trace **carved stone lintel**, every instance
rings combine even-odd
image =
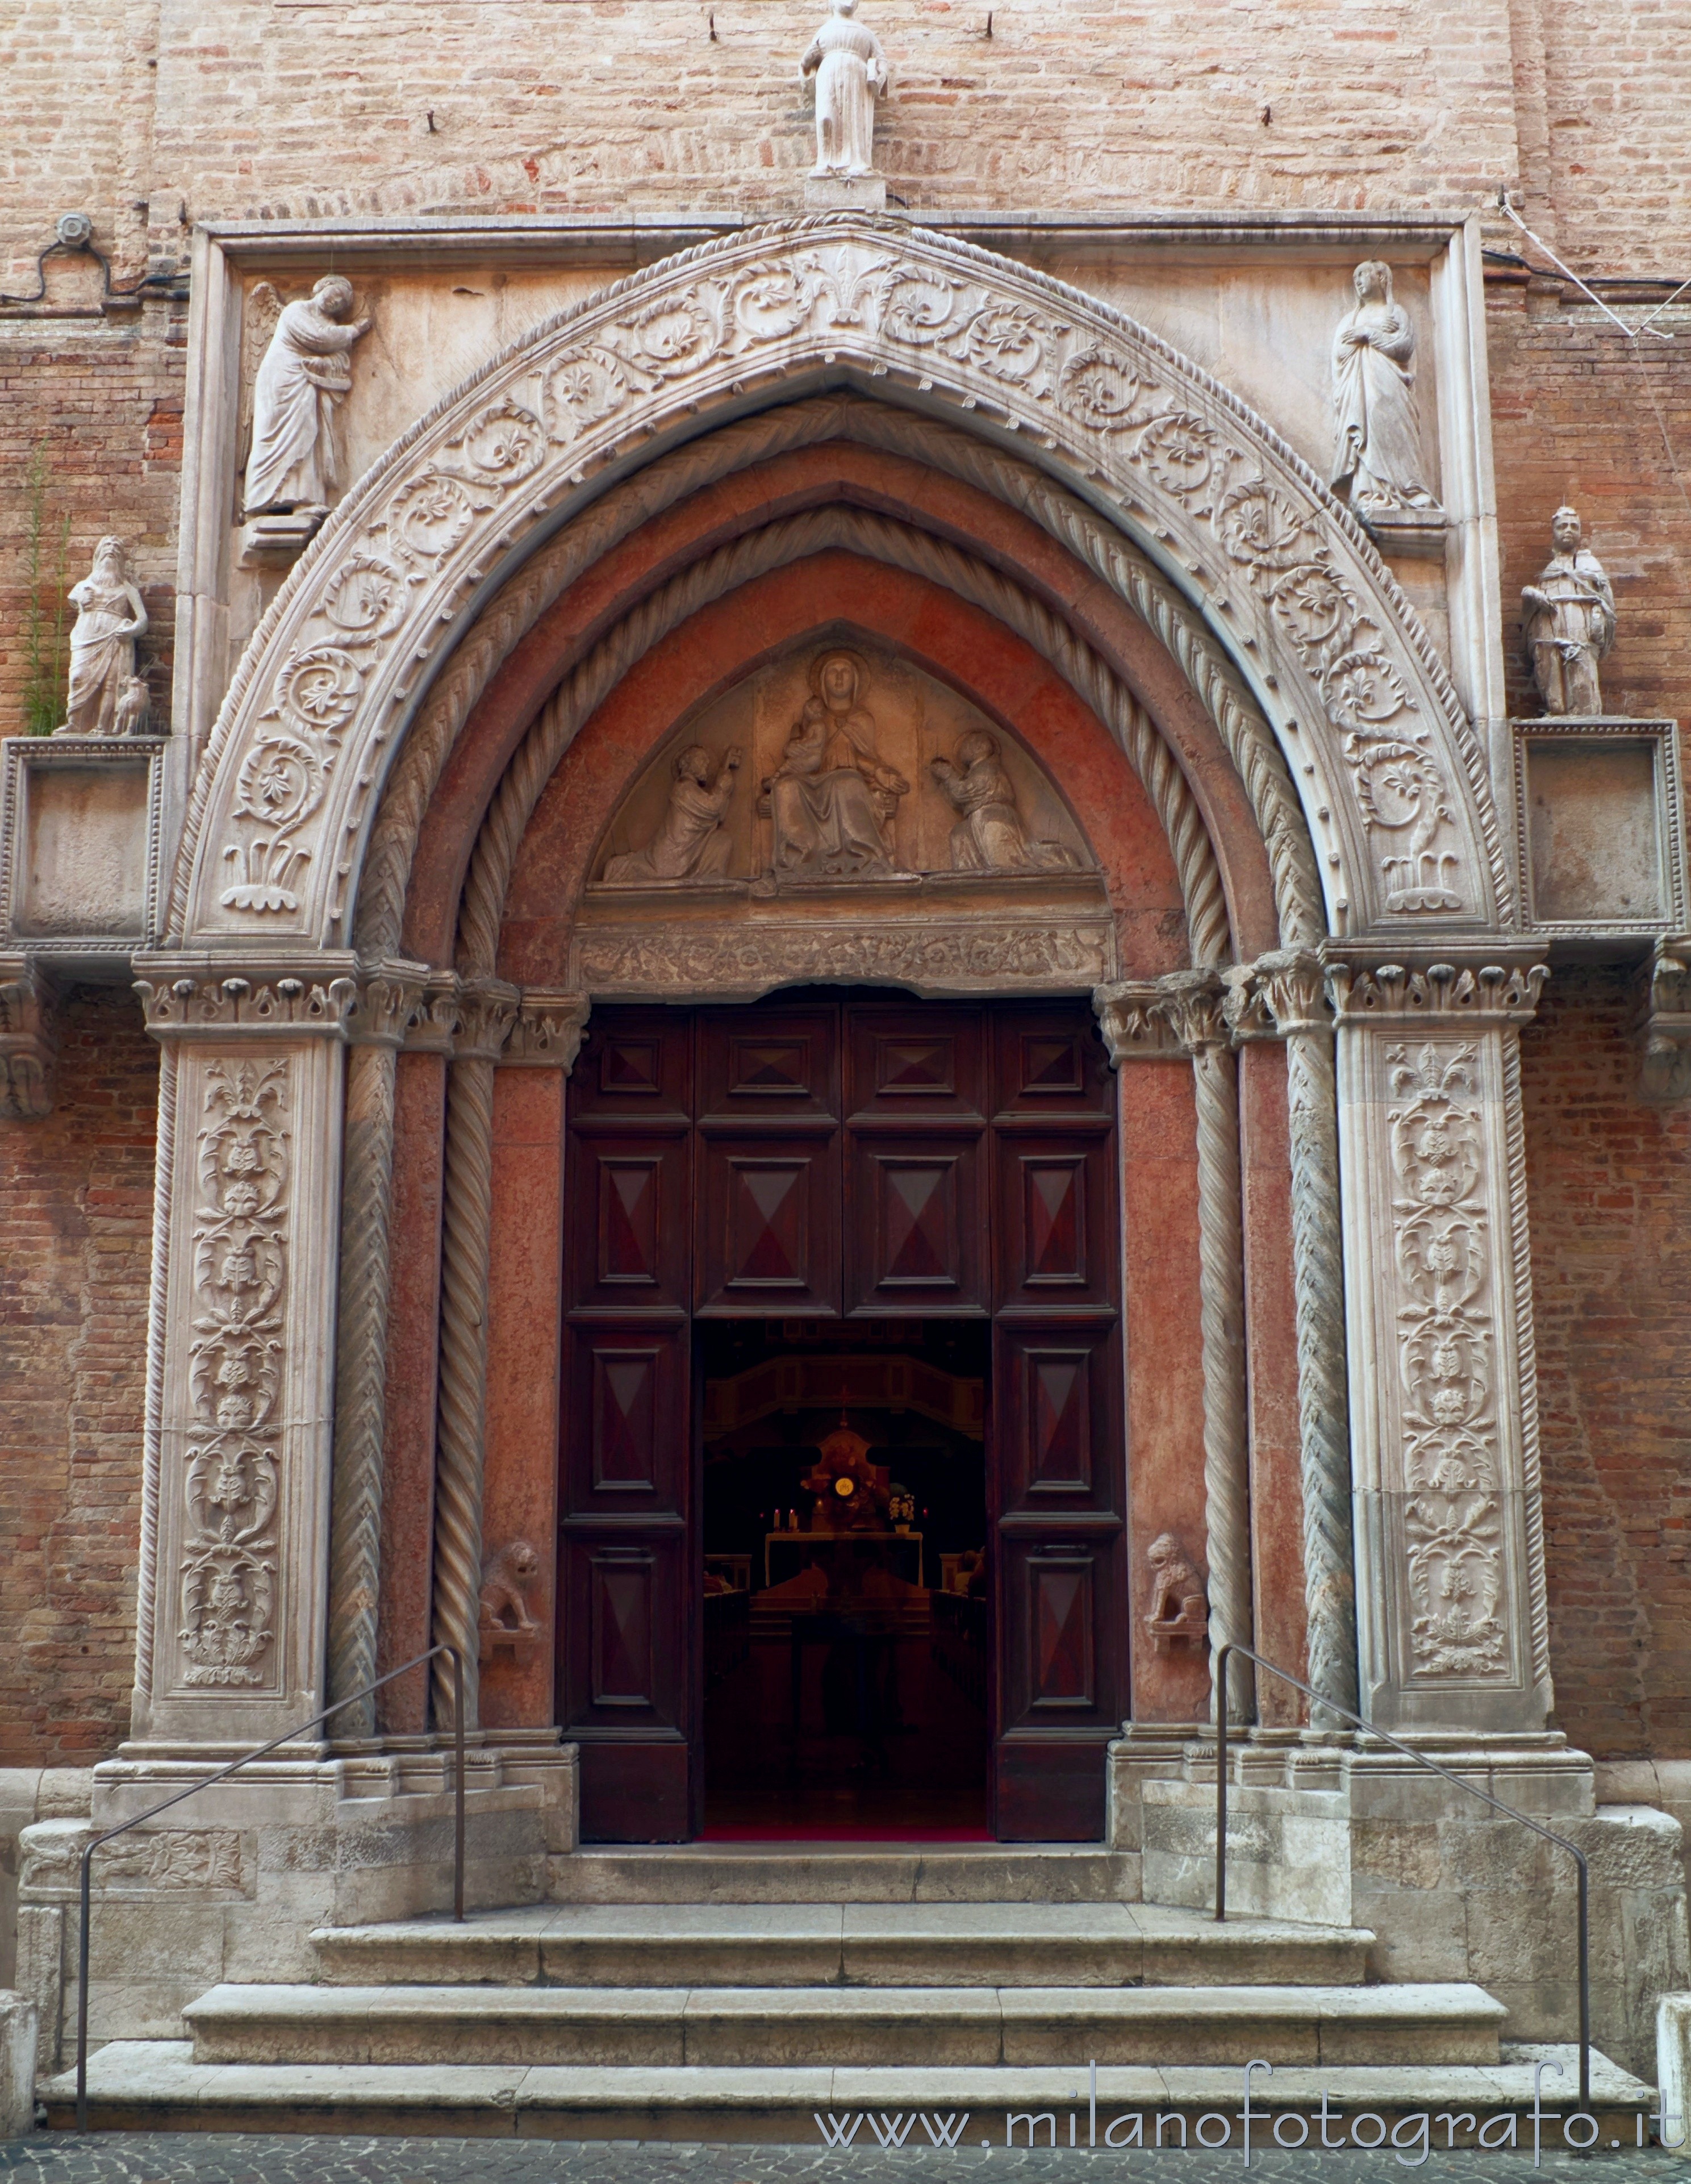
[[[1647,989],[1637,1026],[1641,1041],[1641,1094],[1652,1103],[1668,1104],[1691,1097],[1691,936],[1681,935],[1658,940],[1649,967]]]
[[[23,1121],[42,1119],[51,1112],[53,1101],[58,1042],[54,989],[31,958],[19,956],[0,956],[0,1120]]]
[[[503,1067],[521,1066],[560,1069],[566,1077],[570,1073],[581,1045],[592,1004],[590,995],[524,989],[520,1004],[499,1060]]]
[[[343,1038],[350,1030],[361,1003],[356,959],[317,955],[298,963],[242,963],[238,969],[218,965],[202,958],[140,957],[135,960],[141,974],[134,982],[148,1029],[157,1038],[216,1037],[272,1033],[294,1039],[304,1032]]]
[[[1471,968],[1439,961],[1420,969],[1388,962],[1371,970],[1341,962],[1327,965],[1327,992],[1340,1022],[1371,1019],[1398,1023],[1406,1028],[1418,1021],[1454,1030],[1524,1024],[1532,1019],[1549,972],[1549,966],[1484,964]]]

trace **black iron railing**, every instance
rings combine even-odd
[[[453,1662],[454,1693],[454,1822],[453,1918],[461,1922],[464,1916],[465,1811],[465,1763],[464,1688],[464,1661],[461,1650],[450,1645],[437,1645],[325,1709],[317,1715],[191,1784],[158,1803],[93,1837],[82,1852],[80,1869],[76,2071],[76,2119],[78,2132],[87,2131],[86,2081],[92,1858],[99,1847],[217,1782],[225,1780],[245,1765],[303,1736],[406,1673],[444,1655]]]
[[[1477,1786],[1462,1776],[1332,1701],[1295,1676],[1241,1643],[1229,1642],[1215,1650],[1213,1685],[1217,1695],[1217,1825],[1215,1918],[1219,1923],[1226,1919],[1226,1856],[1227,1826],[1227,1757],[1229,1734],[1225,1699],[1229,1660],[1235,1653],[1302,1693],[1317,1705],[1460,1788],[1571,1854],[1577,1868],[1577,1967],[1579,2014],[1579,2100],[1583,2112],[1590,2108],[1589,1880],[1587,1855],[1571,1841]]]

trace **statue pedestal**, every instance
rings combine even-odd
[[[884,213],[887,204],[887,187],[884,179],[873,174],[856,177],[810,176],[804,179],[804,203],[806,210],[852,210],[872,213]]]

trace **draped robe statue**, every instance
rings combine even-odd
[[[1357,303],[1337,329],[1332,354],[1332,394],[1336,439],[1332,481],[1335,491],[1362,516],[1438,508],[1426,483],[1415,396],[1413,326],[1406,311],[1393,300],[1390,268],[1378,261],[1366,261],[1354,269],[1354,283]]]
[[[818,158],[811,173],[817,176],[862,176],[871,172],[875,101],[886,87],[889,75],[884,52],[874,33],[853,20],[858,0],[831,0],[831,16],[819,29],[800,65],[802,76],[815,74],[815,117]]]
[[[245,476],[243,506],[249,518],[270,509],[325,509],[331,493],[340,482],[334,412],[351,387],[350,350],[369,329],[369,319],[344,324],[354,304],[352,286],[343,276],[330,276],[317,281],[309,300],[294,302],[282,309],[255,381],[252,444]]]
[[[145,687],[136,675],[136,638],[146,631],[149,621],[138,590],[132,581],[121,539],[107,536],[97,545],[92,572],[71,588],[69,596],[78,614],[70,638],[70,658],[66,719],[57,733],[85,736],[111,736],[131,731],[145,722]]]
[[[615,886],[720,878],[726,872],[732,844],[722,824],[732,800],[742,753],[730,747],[715,778],[710,753],[700,745],[690,745],[679,754],[675,763],[675,778],[665,816],[642,849],[610,858],[604,867],[604,882]]]
[[[857,703],[866,671],[857,654],[839,649],[821,655],[812,665],[809,680],[813,694],[791,731],[781,768],[765,783],[774,831],[773,865],[776,876],[811,878],[883,877],[897,870],[890,824],[899,798],[909,792],[909,782],[877,756],[874,715]]]
[[[961,817],[948,836],[952,866],[957,871],[1073,869],[1080,861],[1065,844],[1030,838],[1020,814],[1015,787],[1002,762],[997,738],[979,729],[965,734],[958,743],[955,763],[942,756],[930,760],[930,767],[942,792]]]
[[[1611,647],[1617,625],[1612,587],[1595,554],[1583,545],[1580,520],[1576,511],[1566,505],[1556,511],[1552,521],[1553,554],[1536,583],[1523,589],[1523,634],[1527,659],[1548,715],[1588,716],[1603,713],[1598,665]]]

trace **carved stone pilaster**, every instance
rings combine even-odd
[[[1452,964],[1330,966],[1327,983],[1338,1020],[1338,1084],[1363,1711],[1384,1727],[1540,1731],[1550,1706],[1518,1037],[1548,975],[1544,965]]]
[[[427,973],[422,965],[385,962],[364,977],[351,1026],[346,1089],[336,1357],[335,1435],[331,1502],[327,1695],[331,1701],[350,1697],[375,1677],[389,1281],[389,1213],[392,1192],[396,1055],[425,999]],[[337,1738],[368,1736],[375,1731],[375,1699],[369,1696],[346,1708],[329,1727]]]
[[[520,999],[516,989],[488,979],[462,986],[458,1002],[458,1028],[448,1083],[444,1193],[432,1643],[453,1643],[464,1651],[465,1713],[470,1726],[478,1719],[477,1625],[481,1568],[481,1516],[487,1340],[486,1313],[492,1199],[492,1142],[495,1067],[510,1033]],[[449,1662],[436,1660],[432,1687],[436,1720],[451,1721],[454,1688]]]
[[[581,1043],[592,1005],[589,994],[526,989],[499,1061],[503,1067],[521,1066],[560,1069],[566,1077],[570,1074]]]
[[[1640,1088],[1643,1097],[1655,1104],[1668,1104],[1691,1097],[1691,936],[1678,935],[1657,941],[1649,966],[1646,989],[1637,1027],[1641,1050]]]
[[[19,1122],[42,1119],[51,1112],[53,1102],[58,1040],[54,989],[36,963],[27,956],[0,955],[0,1119]]]
[[[1228,975],[1227,1014],[1237,1040],[1277,1037],[1286,1041],[1299,1409],[1300,1455],[1309,1682],[1337,1708],[1354,1711],[1357,1703],[1355,1611],[1349,1412],[1346,1384],[1343,1278],[1333,1030],[1322,965],[1313,951],[1298,950],[1269,954]],[[1314,1717],[1319,1725],[1337,1725],[1338,1717],[1317,1706]]]

